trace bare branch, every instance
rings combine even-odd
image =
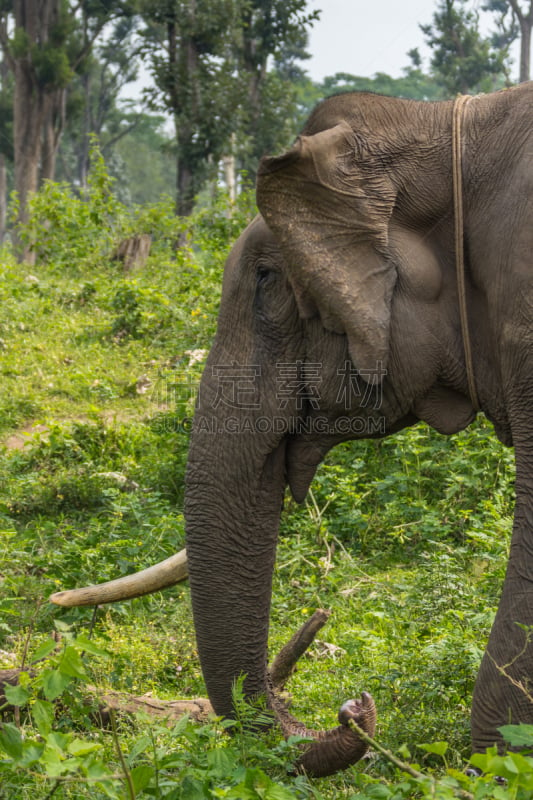
[[[330,610],[318,609],[293,636],[277,655],[269,668],[272,684],[277,689],[282,689],[293,672],[297,661],[310,646],[319,630],[325,625],[331,613]]]

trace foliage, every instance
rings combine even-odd
[[[394,78],[384,73],[378,73],[371,78],[354,76],[346,73],[338,73],[323,80],[323,87],[325,96],[348,91],[356,91],[373,92],[385,95],[421,100],[435,100],[442,99],[442,89],[435,80],[426,75],[419,68],[409,67],[404,70],[404,75],[400,78]]]
[[[308,9],[307,0],[274,0],[267,5],[259,0],[247,1],[240,4],[239,35],[240,46],[236,52],[240,79],[243,84],[243,113],[241,130],[237,131],[239,145],[238,160],[240,168],[254,181],[259,158],[266,153],[273,153],[289,145],[295,129],[293,122],[296,110],[295,83],[303,77],[298,62],[309,58],[306,49],[309,29],[319,17],[320,11]],[[269,68],[270,59],[274,64],[274,70]]]
[[[14,84],[13,119],[14,188],[18,195],[18,208],[20,221],[25,221],[28,195],[37,190],[40,181],[53,178],[59,142],[64,128],[67,88],[72,82],[76,71],[110,20],[117,16],[130,15],[131,9],[127,1],[77,4],[64,0],[48,0],[44,3],[34,0],[4,5],[1,42],[5,63],[13,75]],[[23,253],[28,261],[31,254],[27,251]]]
[[[138,77],[139,63],[138,42],[136,38],[137,18],[126,14],[113,22],[104,39],[81,59],[69,88],[65,109],[65,128],[60,144],[60,159],[54,176],[54,180],[67,180],[74,186],[86,188],[89,169],[91,137],[96,137],[109,165],[116,162],[122,199],[126,196],[123,186],[125,181],[124,170],[119,156],[120,144],[125,137],[136,132],[137,126],[148,127],[152,121],[124,98],[128,88]],[[165,184],[166,193],[171,194],[174,188],[173,184]],[[157,137],[153,143],[154,159],[159,145]]]
[[[177,165],[177,211],[185,216],[191,212],[195,198],[209,178],[215,177],[220,159],[230,153],[236,154],[239,167],[253,178],[259,157],[288,143],[290,120],[294,115],[295,102],[291,69],[295,61],[306,56],[302,45],[308,27],[317,16],[317,12],[306,12],[306,0],[277,0],[266,5],[254,0],[204,0],[194,3],[169,0],[165,3],[143,0],[142,9],[145,50],[157,90],[150,93],[152,105],[170,113],[174,124]],[[268,61],[274,57],[278,69],[271,69]]]
[[[110,174],[105,164],[99,147],[94,138],[91,150],[91,167],[86,190],[79,194],[75,193],[67,183],[46,182],[40,191],[32,195],[29,201],[29,220],[20,229],[20,237],[39,259],[65,265],[75,263],[81,266],[103,260],[112,260],[117,246],[122,239],[135,233],[147,233],[152,236],[155,247],[161,252],[163,246],[169,254],[175,247],[178,239],[185,229],[185,223],[175,216],[173,204],[170,198],[163,198],[153,204],[127,207],[119,201],[115,193],[116,180]],[[16,198],[11,217],[17,218]]]
[[[294,800],[309,796],[304,779],[297,780],[293,788],[303,790],[297,792],[268,776],[264,768],[273,767],[278,771],[290,759],[290,746],[282,742],[269,751],[264,743],[258,747],[245,725],[261,720],[256,711],[246,706],[240,687],[236,691],[238,706],[246,716],[235,724],[219,720],[204,726],[193,723],[185,716],[171,728],[140,714],[126,742],[123,730],[118,728],[114,713],[110,714],[112,741],[98,728],[87,724],[87,708],[80,691],[88,677],[87,665],[88,657],[109,661],[110,655],[84,635],[74,637],[63,625],[62,642],[59,648],[54,638],[43,641],[34,654],[34,660],[42,659],[35,677],[23,672],[18,686],[6,688],[6,701],[26,715],[24,734],[14,723],[4,723],[0,729],[0,797],[15,797],[20,790],[27,792],[51,789],[57,797],[123,798],[152,797],[182,800],[226,797],[241,800]],[[92,714],[98,720],[97,700],[93,703]],[[231,740],[224,732],[230,725],[234,729]],[[84,735],[80,735],[79,727],[85,728]]]
[[[433,25],[420,26],[432,51],[431,67],[435,77],[451,96],[460,93],[492,91],[502,85],[506,71],[505,62],[508,57],[508,49],[495,49],[490,38],[483,38],[479,30],[479,16],[477,12],[468,10],[466,6],[467,0],[440,0],[437,11],[433,14]]]
[[[143,6],[145,53],[150,60],[152,72],[158,93],[157,104],[170,113],[174,124],[177,161],[177,209],[179,214],[188,215],[192,209],[195,197],[202,187],[207,177],[213,174],[234,129],[233,115],[230,110],[239,105],[233,73],[231,42],[235,27],[236,4],[233,0],[201,1],[194,4],[177,0],[168,0],[163,4],[145,0]]]
[[[378,752],[340,776],[314,781],[287,772],[297,743],[281,743],[275,730],[264,737],[250,732],[265,710],[247,708],[236,686],[237,723],[228,737],[228,723],[218,720],[201,727],[185,719],[171,729],[149,719],[115,720],[114,729],[101,731],[84,704],[88,686],[168,697],[198,697],[205,693],[196,652],[188,586],[98,610],[60,609],[42,601],[50,592],[125,575],[173,554],[184,545],[182,502],[190,417],[206,351],[214,335],[224,255],[255,210],[249,196],[231,206],[222,195],[202,197],[202,208],[186,223],[173,217],[170,201],[128,212],[117,199],[103,163],[96,155],[90,193],[77,198],[63,186],[47,184],[34,200],[35,215],[25,233],[38,248],[39,260],[29,275],[4,249],[0,257],[1,348],[0,417],[0,665],[27,667],[20,686],[7,693],[20,712],[0,726],[0,798],[158,797],[163,798],[347,798],[486,798],[522,800],[531,796],[531,731],[526,725],[504,732],[510,744],[528,748],[525,753],[476,755],[471,762],[484,776],[466,776],[462,770],[469,761],[469,708],[475,675],[498,601],[512,525],[513,455],[497,441],[483,417],[456,437],[443,437],[421,424],[385,440],[347,443],[332,450],[318,471],[305,504],[298,506],[288,498],[283,511],[272,610],[271,647],[274,654],[316,606],[332,608],[330,623],[291,679],[294,713],[319,729],[335,724],[335,707],[363,689],[373,692],[379,711],[377,739],[400,759],[400,766]],[[152,231],[153,249],[146,268],[128,276],[108,257],[121,235],[139,229]],[[187,234],[187,246],[175,249],[179,234]],[[58,649],[50,637],[51,629],[62,634]]]
[[[106,152],[113,158],[109,166],[110,170],[118,180],[121,191],[129,203],[136,205],[146,205],[158,202],[164,197],[174,197],[176,185],[176,162],[172,136],[165,128],[165,118],[161,115],[136,114],[130,132],[115,143],[111,140]],[[102,152],[106,153],[105,144]]]
[[[493,35],[494,46],[508,51],[511,44],[518,38],[520,39],[520,60],[518,81],[523,82],[530,79],[531,48],[531,35],[533,28],[533,4],[532,0],[523,4],[517,0],[486,0],[482,8],[495,14],[496,31]]]

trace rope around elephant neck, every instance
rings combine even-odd
[[[452,122],[452,168],[453,190],[455,254],[459,309],[467,376],[468,390],[473,407],[476,412],[480,410],[479,401],[475,381],[473,367],[471,343],[468,324],[465,281],[464,240],[463,185],[462,176],[462,126],[464,109],[472,97],[468,95],[459,95],[454,102]]]

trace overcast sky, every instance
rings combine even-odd
[[[436,4],[433,0],[311,0],[308,6],[312,9],[323,9],[319,20],[310,31],[309,48],[312,58],[302,64],[313,80],[320,80],[337,72],[344,72],[361,76],[371,76],[378,72],[384,72],[398,78],[402,73],[402,68],[410,63],[406,52],[417,46],[424,53],[424,39],[418,23],[430,23]]]
[[[354,75],[371,77],[377,72],[385,72],[394,77],[401,77],[403,68],[410,64],[407,52],[417,46],[423,58],[423,67],[428,68],[429,52],[418,24],[432,23],[434,11],[437,7],[437,0],[309,0],[310,9],[322,9],[320,20],[310,30],[309,49],[312,58],[301,64],[313,80],[319,81],[338,72],[346,72]],[[477,0],[473,5],[482,6],[481,0]],[[512,71],[517,71],[516,60]]]

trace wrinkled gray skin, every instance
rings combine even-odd
[[[469,396],[458,307],[453,238],[451,102],[429,104],[361,94],[347,94],[328,99],[315,109],[293,149],[279,158],[262,160],[256,193],[261,213],[240,237],[227,260],[217,334],[202,380],[189,461],[186,498],[187,546],[195,625],[202,667],[211,700],[218,714],[232,714],[231,683],[241,672],[247,675],[245,687],[250,696],[265,692],[267,639],[272,577],[281,505],[287,483],[296,501],[302,501],[319,462],[330,448],[342,440],[370,435],[389,434],[422,420],[447,435],[465,428],[475,416]],[[515,624],[533,625],[533,83],[474,99],[466,107],[463,126],[464,228],[467,303],[476,386],[483,412],[493,423],[499,439],[515,448],[517,472],[514,534],[502,597],[475,689],[472,714],[473,747],[477,752],[499,740],[497,728],[504,723],[533,722],[533,705],[494,665],[504,665],[517,682],[533,673],[533,646],[524,647],[524,631]],[[288,398],[279,363],[321,365],[303,403],[301,387]],[[243,378],[236,386],[235,405],[258,405],[247,409],[230,408],[229,391],[216,368],[231,364],[259,366],[257,379]],[[348,359],[360,372],[359,393],[338,391]],[[336,419],[353,419],[355,434],[335,430]],[[257,418],[278,420],[278,432],[265,430]],[[329,423],[316,432],[309,425],[319,417]],[[320,408],[313,402],[318,388]]]

